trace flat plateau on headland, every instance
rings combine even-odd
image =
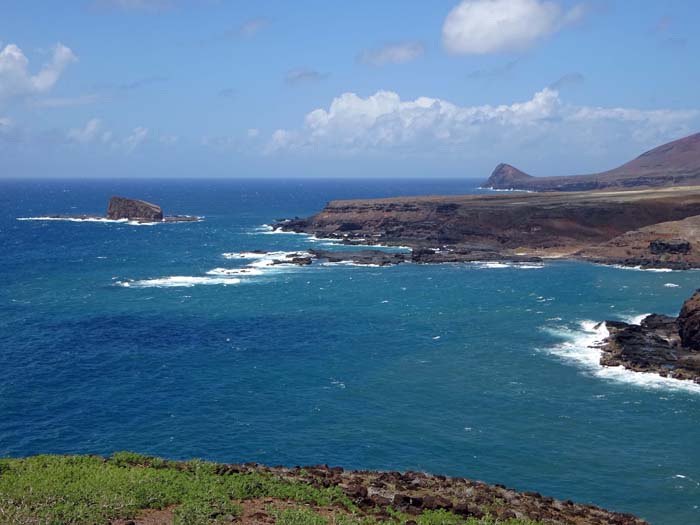
[[[286,219],[276,224],[276,229],[338,239],[348,244],[374,244],[410,246],[414,251],[413,262],[448,262],[550,258],[567,258],[609,264],[655,268],[687,269],[700,267],[700,238],[697,228],[700,223],[700,186],[678,186],[648,189],[578,192],[516,193],[485,195],[398,197],[380,199],[331,201],[319,213],[307,218]]]
[[[632,515],[612,512],[590,505],[558,500],[532,492],[520,492],[498,485],[415,472],[348,471],[338,467],[318,466],[301,468],[267,467],[255,464],[236,465],[209,463],[200,461],[176,462],[122,451],[109,458],[94,456],[38,456],[22,459],[0,459],[0,516],[3,524],[47,523],[85,525],[195,525],[237,523],[243,524],[322,525],[646,525],[645,521]]]

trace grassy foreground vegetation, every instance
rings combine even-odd
[[[174,462],[122,451],[107,459],[96,456],[37,456],[21,459],[0,459],[0,523],[5,524],[88,525],[117,523],[136,518],[150,509],[168,509],[168,520],[177,525],[206,525],[224,523],[255,523],[242,514],[245,502],[260,502],[275,523],[282,525],[374,525],[380,523],[434,525],[539,525],[533,521],[513,519],[498,522],[491,518],[466,519],[446,511],[426,511],[418,516],[409,516],[392,509],[377,509],[384,519],[360,511],[339,487],[317,488],[301,481],[290,481],[262,472],[234,472],[222,465],[200,461]]]

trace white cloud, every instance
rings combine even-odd
[[[123,137],[116,136],[111,130],[105,128],[104,124],[100,118],[91,118],[83,127],[73,128],[68,131],[66,135],[66,140],[70,143],[87,145],[88,144],[103,145],[107,146],[116,151],[125,151],[129,153],[133,152],[136,148],[146,140],[149,134],[149,129],[144,127],[136,127],[127,136]],[[175,144],[179,139],[176,135],[162,135],[157,139],[161,143],[167,145]]]
[[[452,54],[485,54],[506,51],[515,51],[527,48],[539,40],[559,30],[564,26],[581,18],[585,10],[580,4],[567,11],[554,1],[536,0],[462,0],[448,15],[443,25],[442,35],[444,47]]]
[[[438,155],[446,151],[460,155],[478,156],[486,149],[513,148],[540,140],[552,142],[580,144],[585,141],[602,145],[612,137],[623,137],[645,143],[678,137],[688,133],[700,123],[700,110],[649,110],[577,106],[565,103],[554,89],[544,88],[527,101],[503,105],[460,106],[441,99],[425,97],[404,101],[393,91],[381,91],[365,98],[352,93],[346,93],[334,99],[327,109],[319,108],[307,114],[302,128],[296,131],[279,129],[273,133],[267,151],[295,150],[338,151],[346,153],[399,150],[419,154]]]
[[[247,130],[247,136],[250,138],[255,138],[259,136],[260,132],[261,131],[257,128],[251,128]]]
[[[69,141],[83,144],[93,142],[99,138],[104,133],[101,120],[97,118],[93,118],[86,123],[84,127],[80,128],[73,128],[66,134]]]
[[[140,126],[133,129],[132,133],[124,139],[123,144],[126,149],[129,153],[134,151],[142,142],[146,140],[150,129]]]
[[[14,44],[7,45],[0,52],[0,102],[8,99],[43,94],[51,90],[58,80],[65,68],[71,63],[77,60],[72,51],[67,47],[59,43],[54,48],[50,61],[43,66],[36,74],[32,75],[29,70],[29,61],[20,48]]]
[[[418,42],[403,42],[405,43],[391,44],[375,49],[366,50],[359,56],[359,61],[368,64],[379,66],[392,63],[395,64],[403,64],[415,60],[424,54],[424,47],[422,43]]]

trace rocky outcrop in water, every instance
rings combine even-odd
[[[51,215],[45,218],[52,219],[59,219],[85,221],[105,220],[122,221],[128,221],[132,223],[140,223],[144,224],[157,223],[188,222],[197,222],[203,219],[201,217],[185,215],[176,215],[164,216],[163,212],[160,206],[140,200],[117,196],[113,196],[109,202],[106,216],[90,215]]]
[[[694,350],[700,351],[700,291],[696,291],[683,305],[677,320],[678,328],[681,342],[684,347]]]
[[[605,321],[609,335],[601,344],[602,353],[600,363],[605,366],[623,366],[628,369],[639,372],[653,372],[665,377],[694,381],[700,384],[700,291],[696,291],[684,304],[678,318],[655,314],[649,315],[638,325],[615,321]]]
[[[109,201],[107,213],[106,217],[111,220],[122,220],[124,219],[145,222],[159,222],[163,220],[163,212],[160,206],[149,203],[145,201],[117,196],[113,196]]]

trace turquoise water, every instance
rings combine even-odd
[[[303,250],[325,244],[302,235],[271,234],[262,226],[277,218],[314,213],[329,199],[433,193],[477,192],[474,181],[153,181],[67,182],[0,182],[0,457],[44,453],[109,453],[124,449],[176,458],[198,457],[227,462],[253,461],[287,465],[326,463],[352,468],[413,469],[463,476],[639,514],[656,524],[681,525],[700,523],[700,429],[700,388],[617,370],[601,370],[586,343],[597,338],[593,323],[607,318],[628,319],[651,311],[672,314],[699,284],[698,272],[645,272],[566,262],[519,266],[471,264],[374,268],[346,266],[268,267],[263,259],[242,259],[236,254],[256,249],[282,251]],[[55,213],[102,213],[113,192],[160,202],[168,212],[204,215],[204,222],[149,226],[107,223],[15,220]],[[240,275],[213,269],[245,269]]]

